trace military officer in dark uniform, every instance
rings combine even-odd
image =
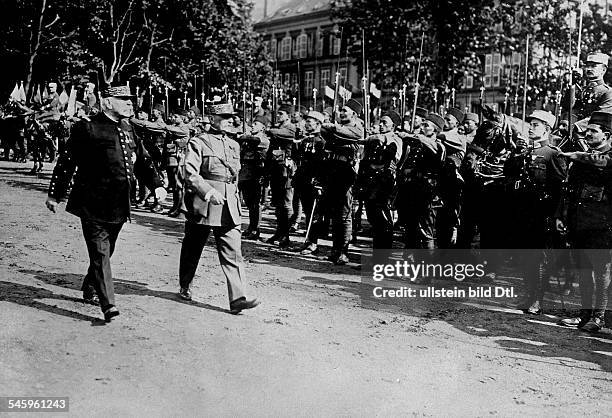
[[[545,262],[554,252],[544,250],[555,248],[555,237],[554,216],[560,201],[562,185],[567,175],[567,162],[560,150],[551,144],[551,132],[556,122],[556,118],[552,113],[542,110],[535,110],[528,116],[529,128],[529,143],[522,138],[517,141],[517,150],[505,161],[504,174],[508,182],[507,189],[509,197],[509,241],[508,248],[527,249],[535,250],[521,252],[519,263],[522,269],[526,288],[526,298],[522,307],[528,314],[540,314],[548,277]]]
[[[567,193],[564,201],[557,213],[556,227],[561,232],[567,227],[570,244],[576,249],[576,261],[580,282],[580,291],[582,308],[578,317],[561,320],[562,324],[569,326],[576,326],[586,331],[596,332],[604,326],[604,317],[610,296],[610,277],[612,265],[612,223],[612,149],[611,144],[612,114],[598,111],[593,113],[587,125],[585,140],[589,148],[588,152],[575,152],[566,154],[572,161],[569,169]]]
[[[293,154],[295,147],[296,127],[289,119],[293,109],[290,105],[281,105],[277,112],[277,126],[271,128],[267,132],[270,137],[270,146],[268,150],[268,172],[277,221],[276,231],[266,242],[272,244],[277,243],[281,247],[286,247],[290,245],[289,233],[290,225],[290,219],[293,213],[293,196],[292,179],[296,169],[296,165],[293,159]]]
[[[362,110],[362,105],[354,99],[349,99],[339,112],[339,121],[335,123],[326,123],[322,125],[321,133],[326,142],[326,149],[328,153],[328,183],[326,189],[326,199],[331,215],[333,243],[332,253],[327,258],[340,266],[348,262],[348,249],[352,234],[352,219],[353,189],[359,165],[359,147],[363,140],[364,128],[358,117]]]
[[[265,165],[266,157],[270,141],[265,132],[267,128],[268,120],[264,115],[259,115],[254,118],[250,133],[238,137],[238,141],[240,145],[241,162],[241,166],[239,174],[239,188],[249,212],[249,225],[246,231],[242,235],[244,239],[255,240],[259,239],[260,232],[259,227],[261,219],[261,203],[262,187],[265,177]]]
[[[380,118],[379,133],[367,137],[364,147],[364,157],[360,164],[360,172],[358,180],[360,197],[364,201],[368,220],[372,228],[374,249],[388,249],[392,248],[394,222],[391,210],[390,200],[394,187],[397,164],[402,156],[402,140],[395,134],[395,129],[400,127],[402,121],[400,115],[394,111],[389,111]]]
[[[69,194],[66,210],[80,218],[90,260],[89,268],[82,285],[83,299],[94,302],[94,289],[107,322],[120,313],[116,308],[110,261],[118,235],[123,225],[130,215],[130,189],[135,187],[134,166],[139,159],[147,186],[152,189],[161,201],[165,198],[166,192],[151,160],[128,120],[133,115],[132,96],[127,86],[108,87],[102,94],[101,112],[90,118],[76,123],[72,130],[65,152],[60,157],[53,173],[46,204],[51,211],[55,212],[59,203]],[[71,180],[77,168],[71,192],[69,191]]]
[[[179,271],[180,290],[179,295],[183,300],[192,300],[190,286],[196,272],[204,246],[211,232],[214,234],[219,260],[227,282],[230,312],[235,314],[245,309],[253,308],[260,303],[255,299],[247,300],[244,266],[241,250],[241,215],[237,181],[240,168],[240,145],[228,135],[235,132],[232,121],[234,113],[232,105],[222,103],[210,106],[211,129],[209,133],[200,134],[189,141],[185,157],[186,187],[184,211],[186,215],[185,235],[181,248]]]
[[[405,247],[412,249],[435,249],[435,236],[436,202],[439,198],[438,182],[446,153],[445,147],[437,137],[444,125],[444,119],[438,114],[430,113],[421,125],[420,133],[415,135],[410,138],[408,155],[400,173],[402,183],[399,187],[399,193],[404,196],[398,209],[402,212],[401,216],[405,223]]]
[[[303,135],[298,145],[298,150],[300,163],[294,178],[294,188],[298,191],[305,214],[307,225],[311,225],[301,250],[302,255],[314,254],[318,248],[318,236],[321,232],[322,222],[321,216],[325,216],[324,205],[321,201],[322,189],[326,176],[324,166],[326,157],[325,142],[320,133],[325,116],[318,111],[311,111],[306,115]]]

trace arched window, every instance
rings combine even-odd
[[[307,51],[308,37],[305,33],[298,36],[296,41],[297,45],[296,47],[297,53],[296,57],[300,59],[303,59],[307,57]]]
[[[281,48],[281,60],[290,60],[291,58],[292,39],[291,36],[287,35],[283,39],[282,38],[280,50]]]

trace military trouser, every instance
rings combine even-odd
[[[392,248],[393,236],[393,219],[391,210],[388,204],[386,204],[377,200],[369,200],[365,202],[365,207],[368,220],[372,228],[373,240],[373,249],[388,249]]]
[[[261,205],[262,183],[262,177],[255,177],[247,180],[243,180],[239,182],[239,186],[244,202],[247,207],[249,215],[249,222],[248,231],[254,232],[258,232],[262,214]]]
[[[593,310],[595,316],[599,316],[603,319],[604,313],[608,307],[609,299],[612,298],[611,274],[612,262],[612,250],[608,249],[578,249],[575,251],[576,257],[576,267],[579,279],[580,291],[582,309]],[[576,245],[580,243],[574,241]]]
[[[329,176],[329,182],[326,195],[326,202],[329,206],[328,208],[332,225],[332,231],[333,251],[337,253],[347,253],[352,236],[352,216],[353,194],[353,188],[356,178],[356,174],[351,164],[339,161],[333,168]]]
[[[116,240],[124,223],[110,223],[94,221],[81,218],[82,230],[86,243],[90,262],[88,270],[83,282],[81,290],[85,293],[91,294],[93,287],[99,298],[102,311],[104,311],[115,304],[114,287],[111,269],[110,260],[114,252]]]
[[[189,288],[195,275],[205,245],[211,233],[213,233],[222,270],[226,280],[230,303],[245,296],[245,277],[240,238],[240,226],[207,226],[188,221],[185,224],[185,235],[181,247],[179,271],[179,283],[182,288]]]
[[[284,167],[276,166],[271,175],[270,184],[272,195],[272,203],[275,208],[275,213],[277,220],[277,227],[274,235],[278,238],[284,238],[289,236],[290,220],[293,213],[292,205],[293,199],[293,189],[291,185],[291,178],[284,173],[285,172]]]
[[[435,226],[437,210],[434,204],[435,196],[434,189],[421,181],[417,182],[411,181],[405,185],[401,193],[403,193],[405,198],[402,202],[405,222],[405,230],[404,239],[405,247],[409,249],[435,249]]]

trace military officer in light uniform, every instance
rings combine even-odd
[[[584,68],[584,73],[586,80],[586,85],[581,89],[576,92],[576,100],[573,107],[573,111],[578,117],[579,121],[590,117],[593,112],[602,110],[607,111],[612,111],[612,88],[604,83],[604,77],[607,71],[608,66],[609,56],[603,53],[593,53],[588,55]],[[569,103],[569,97],[566,97],[566,108]],[[586,122],[580,125],[586,125]]]
[[[245,309],[253,308],[260,303],[255,299],[247,299],[244,266],[241,250],[241,215],[237,181],[240,168],[240,147],[228,134],[236,133],[231,120],[235,113],[231,104],[222,103],[210,106],[211,130],[193,138],[188,143],[185,158],[185,181],[186,187],[184,211],[186,215],[185,234],[181,249],[179,272],[180,291],[179,296],[185,300],[192,300],[190,288],[204,247],[211,231],[215,238],[220,263],[227,282],[229,300],[231,313],[236,314]]]

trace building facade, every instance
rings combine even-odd
[[[355,67],[346,54],[346,39],[341,36],[341,27],[332,21],[330,0],[293,0],[270,16],[264,18],[254,25],[254,29],[263,35],[264,43],[273,60],[275,84],[280,87],[285,101],[295,100],[296,103],[308,108],[315,106],[315,88],[317,109],[332,105],[333,101],[330,97],[325,97],[326,86],[333,90],[336,74],[339,73],[339,84],[352,94],[360,91],[360,78]]]

